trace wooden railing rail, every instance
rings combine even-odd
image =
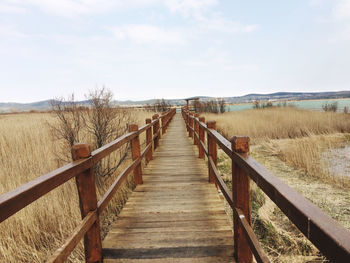
[[[204,123],[205,119],[201,117],[197,118],[187,110],[183,108],[182,113],[190,137],[198,138],[204,138],[203,131],[207,134],[208,142],[208,147],[207,149],[201,139],[198,145],[199,149],[199,157],[203,152],[208,157],[209,177],[214,176],[215,181],[233,210],[234,218],[234,233],[235,257],[238,262],[252,262],[252,254],[258,262],[269,262],[268,258],[261,247],[257,238],[251,226],[251,213],[249,191],[249,179],[252,179],[263,191],[317,248],[325,256],[333,262],[350,262],[350,231],[344,227],[327,215],[320,209],[276,177],[259,163],[249,156],[249,138],[244,136],[234,137],[229,141],[213,128],[213,122]],[[222,179],[217,169],[215,159],[215,149],[213,154],[213,150],[210,144],[213,140],[232,160],[232,191],[230,191]],[[194,123],[199,125],[199,133],[198,135]]]
[[[152,158],[152,152],[158,145],[161,134],[166,132],[167,128],[176,112],[176,109],[171,109],[160,115],[154,115],[152,121],[146,118],[146,124],[140,128],[136,125],[130,124],[128,133],[109,143],[98,149],[91,152],[88,144],[77,144],[72,147],[72,162],[27,183],[11,191],[0,196],[0,223],[49,192],[75,177],[79,196],[79,203],[82,216],[82,220],[62,246],[57,250],[52,255],[46,262],[62,262],[66,259],[84,236],[85,262],[102,262],[102,257],[101,238],[99,222],[99,216],[106,207],[126,177],[133,171],[135,186],[142,182],[142,175],[141,162],[145,156],[147,164]],[[101,199],[97,201],[95,189],[95,178],[93,166],[102,159],[118,149],[127,142],[131,142],[132,154],[133,162],[118,175],[116,179]],[[141,151],[139,139],[139,135],[146,131],[146,147]],[[162,126],[160,126],[160,120],[162,120]]]

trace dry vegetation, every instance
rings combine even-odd
[[[349,228],[350,211],[348,208],[350,204],[350,178],[330,174],[327,154],[332,149],[342,147],[349,144],[350,120],[350,115],[331,112],[315,112],[293,108],[268,108],[218,114],[205,114],[206,120],[216,120],[218,129],[227,139],[235,135],[248,135],[251,139],[251,155],[284,181],[322,209],[340,223]],[[252,183],[252,208],[254,229],[273,262],[324,262],[317,250],[296,228],[261,190]],[[230,171],[230,159],[220,150],[218,164],[219,169],[224,175],[226,183],[231,184]]]
[[[254,144],[271,139],[294,138],[306,137],[312,135],[350,132],[350,115],[344,114],[339,114],[332,112],[317,112],[288,107],[284,108],[270,108],[255,110],[251,110],[223,113],[225,114],[206,114],[206,120],[216,120],[218,130],[228,138],[234,135],[245,135],[251,137],[251,143]]]
[[[0,262],[42,262],[56,249],[61,245],[63,241],[72,231],[77,224],[81,220],[78,197],[74,180],[70,181],[38,200],[4,222],[0,224]],[[54,123],[58,120],[50,113],[27,113],[25,114],[18,114],[0,115],[0,195],[9,191],[35,178],[59,167],[63,162],[57,158],[57,154],[62,148],[62,140],[54,140],[51,133],[48,123]],[[113,220],[125,201],[133,183],[131,176],[118,192],[112,203],[103,214],[101,218],[104,231]],[[98,188],[99,198],[104,193],[121,169],[129,162],[128,157],[113,176],[106,176]],[[136,123],[140,126],[145,123],[145,118],[149,118],[152,113],[139,111],[132,112],[132,114]],[[81,243],[70,257],[70,262],[81,262],[84,257]],[[113,158],[117,162],[120,155],[116,153]],[[145,138],[141,137],[142,143]]]

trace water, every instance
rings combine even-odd
[[[299,108],[318,111],[323,111],[322,106],[326,103],[330,104],[336,102],[338,103],[338,112],[343,112],[344,107],[348,107],[350,110],[350,99],[330,99],[326,100],[313,100],[293,101],[287,102],[287,105],[294,106]],[[227,106],[227,110],[230,111],[238,111],[243,110],[250,109],[254,108],[252,103],[242,103],[244,104],[231,105]],[[275,105],[282,102],[273,102],[274,106]]]
[[[334,176],[341,176],[350,177],[350,146],[348,145],[347,147],[334,149],[329,152],[323,153],[323,157],[325,161],[326,160],[330,174]]]

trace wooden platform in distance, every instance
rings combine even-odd
[[[143,171],[143,184],[137,186],[121,212],[117,220],[112,226],[103,243],[103,254],[105,263],[116,262],[234,262],[233,255],[233,234],[228,217],[224,210],[223,204],[214,185],[208,183],[208,171],[204,161],[198,158],[198,152],[196,148],[188,137],[181,114],[177,113],[161,141],[159,147],[154,154],[154,158]]]

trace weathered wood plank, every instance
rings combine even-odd
[[[234,262],[233,251],[233,231],[224,208],[223,202],[220,198],[216,189],[213,185],[208,183],[208,169],[203,160],[198,158],[198,149],[187,136],[185,127],[180,116],[175,116],[164,135],[158,142],[157,150],[153,154],[153,159],[143,171],[143,184],[136,187],[103,242],[104,262]]]

